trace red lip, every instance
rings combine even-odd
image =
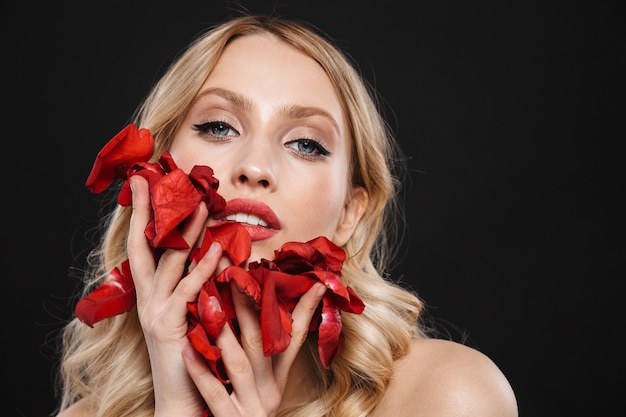
[[[242,224],[250,234],[252,241],[263,240],[275,235],[281,227],[279,219],[269,206],[259,201],[239,198],[226,201],[226,205],[223,210],[216,212],[213,216],[214,220],[223,221],[228,215],[239,213],[246,213],[256,215],[267,224],[268,227]]]

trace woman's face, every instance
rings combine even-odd
[[[253,239],[251,260],[274,258],[274,251],[287,241],[306,241],[323,234],[341,246],[347,242],[363,212],[368,197],[363,189],[351,190],[348,181],[351,143],[342,108],[330,81],[320,65],[311,58],[275,37],[263,35],[252,35],[239,38],[228,45],[200,91],[176,133],[170,151],[176,164],[188,173],[194,165],[207,165],[213,168],[215,177],[220,181],[218,191],[227,201],[226,216],[210,219],[210,224],[225,221],[236,221],[245,225]]]

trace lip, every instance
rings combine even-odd
[[[245,213],[255,215],[264,221],[268,227],[252,225],[241,223],[251,236],[252,241],[257,241],[267,239],[275,235],[281,228],[280,222],[277,216],[271,208],[266,204],[256,200],[245,199],[241,198],[238,198],[227,201],[223,209],[212,216],[217,222],[228,222],[232,220],[224,220],[227,216],[238,213]]]

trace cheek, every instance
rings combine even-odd
[[[297,216],[303,227],[308,233],[316,236],[320,235],[324,235],[330,238],[334,232],[343,212],[347,185],[344,181],[336,179],[331,176],[326,176],[305,182],[294,182],[288,189],[293,190],[294,202],[294,207],[289,211]]]
[[[195,165],[204,165],[212,168],[217,171],[213,163],[220,159],[212,156],[212,153],[203,147],[197,145],[198,141],[189,140],[183,136],[176,136],[169,150],[177,166],[188,174]]]
[[[188,173],[189,173],[193,166],[197,164],[197,153],[194,157],[193,149],[189,149],[184,139],[177,135],[174,139],[169,151],[174,161],[179,168]]]

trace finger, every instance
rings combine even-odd
[[[301,347],[307,339],[310,323],[317,308],[321,300],[327,289],[325,285],[321,283],[316,283],[302,296],[294,309],[292,313],[292,338],[290,344],[284,352],[275,356],[274,365],[274,371],[277,382],[282,391],[286,385],[289,369],[293,363]]]
[[[174,314],[170,317],[179,317],[187,314],[187,303],[196,300],[203,285],[214,273],[216,269],[222,253],[222,246],[217,242],[213,242],[204,256],[193,270],[193,271],[186,276],[180,281],[171,295],[170,305]]]
[[[264,355],[263,344],[263,338],[259,318],[259,314],[253,302],[245,293],[241,292],[235,284],[231,282],[231,292],[238,323],[240,336],[238,341],[240,348],[236,351],[226,347],[222,348],[225,361],[229,359],[229,375],[234,387],[238,387],[240,392],[244,389],[252,389],[254,385],[266,401],[270,398],[275,397],[279,391],[275,381],[272,362],[272,358]],[[252,378],[249,371],[252,370]]]
[[[133,279],[137,294],[137,304],[142,306],[149,295],[152,284],[152,279],[155,269],[155,263],[151,247],[145,235],[144,230],[151,217],[151,211],[148,184],[146,180],[139,176],[132,176],[129,181],[132,192],[132,210],[129,227],[129,234],[127,240],[127,251]]]
[[[202,396],[211,409],[212,415],[217,417],[222,416],[233,416],[237,415],[237,411],[223,383],[214,376],[206,364],[203,358],[190,343],[183,347],[182,354],[186,369],[196,386]]]
[[[264,385],[259,384],[255,378],[256,369],[253,369],[250,359],[242,347],[238,338],[230,326],[226,325],[222,330],[216,341],[217,346],[221,349],[222,360],[228,376],[233,388],[231,399],[236,406],[242,413],[242,415],[253,415],[251,410],[259,411],[264,409],[262,402],[271,404],[271,408],[278,404],[280,398],[274,388],[273,378]],[[265,358],[266,361],[271,364],[271,358]],[[272,394],[271,397],[265,394]],[[239,315],[237,320],[239,323]]]
[[[227,372],[234,386],[243,387],[246,378],[254,384],[253,378],[254,373],[251,359],[261,351],[262,357],[262,341],[258,324],[258,319],[248,297],[239,291],[234,283],[231,283],[231,292],[239,329],[240,337],[235,334],[229,326],[225,326],[216,341],[222,351],[222,355]],[[250,343],[254,344],[255,348],[250,348]],[[252,332],[255,336],[251,334],[245,335]],[[257,328],[255,330],[254,322]],[[258,359],[252,359],[256,362]]]
[[[200,204],[186,221],[181,233],[184,240],[188,244],[189,248],[185,249],[168,249],[160,256],[154,277],[153,288],[154,296],[163,300],[167,299],[172,293],[178,284],[184,273],[187,260],[192,248],[196,243],[200,235],[204,229],[208,215],[208,210],[205,204]]]
[[[253,302],[246,294],[239,290],[234,281],[231,285],[231,292],[240,332],[241,345],[249,358],[256,372],[260,371],[263,366],[268,367],[271,371],[271,362],[263,353],[263,340],[258,311]]]

